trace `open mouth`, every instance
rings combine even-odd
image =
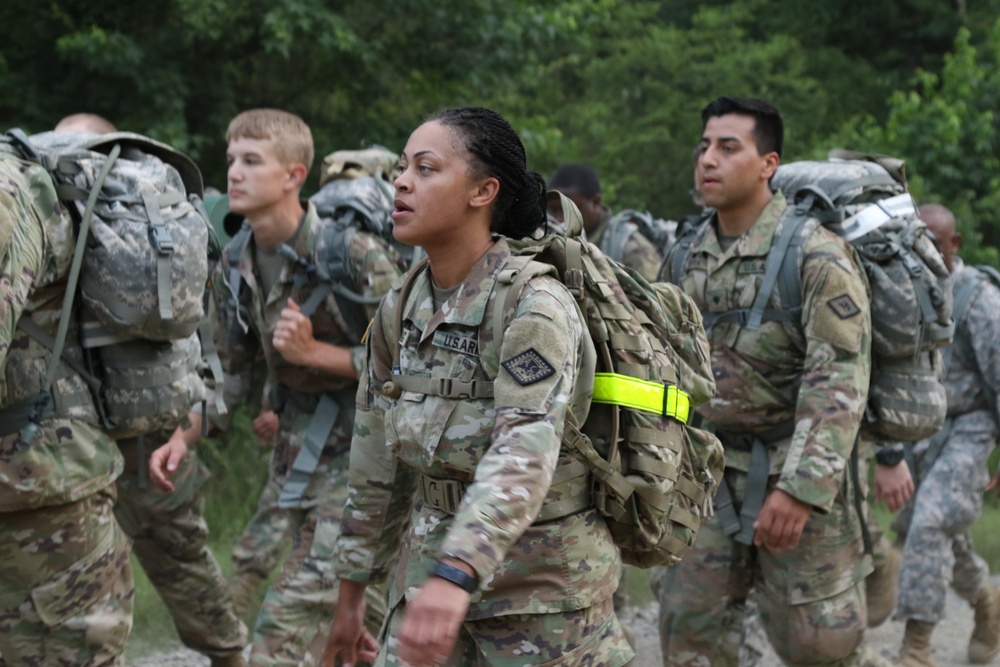
[[[394,201],[395,211],[398,212],[409,212],[413,210],[404,203],[398,199]]]

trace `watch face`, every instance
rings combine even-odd
[[[881,451],[876,454],[876,460],[879,464],[890,467],[894,467],[902,461],[904,457],[904,452],[900,450],[891,450],[889,451]]]

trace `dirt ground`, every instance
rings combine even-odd
[[[935,630],[932,640],[938,667],[965,667],[970,664],[967,660],[967,646],[973,627],[973,611],[966,602],[949,591],[946,617]],[[636,644],[636,659],[631,667],[662,667],[662,659],[656,624],[657,609],[655,603],[643,608],[630,608],[623,617],[624,624],[631,630]],[[898,652],[904,632],[904,623],[890,620],[867,633],[865,642],[874,648],[892,665]],[[764,660],[765,667],[781,667],[781,661],[773,653]],[[994,582],[1000,584],[1000,576],[994,576]]]
[[[946,619],[936,628],[932,641],[935,651],[935,656],[939,667],[964,667],[969,664],[966,658],[967,644],[973,628],[973,613],[969,605],[949,591]],[[631,667],[662,667],[662,660],[657,629],[657,609],[655,603],[644,607],[631,607],[623,616],[623,622],[630,630],[636,643],[637,658]],[[892,664],[901,642],[904,631],[904,624],[890,620],[878,628],[870,631],[864,640]],[[158,653],[128,663],[139,667],[206,667],[210,662],[199,654],[183,649]],[[781,667],[781,661],[773,654],[765,659],[765,667]],[[994,582],[1000,584],[1000,576],[994,576]]]

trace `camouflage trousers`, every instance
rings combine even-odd
[[[778,656],[789,665],[853,665],[884,664],[860,646],[867,623],[863,579],[871,570],[870,558],[864,554],[860,523],[852,503],[853,487],[847,482],[830,513],[812,512],[797,546],[781,553],[746,547],[725,534],[717,516],[703,525],[694,548],[676,565],[659,571],[655,579],[660,605],[660,634],[665,666],[738,666],[746,600],[753,590],[759,607],[761,622]],[[726,472],[736,504],[742,500],[747,476],[730,468]]]
[[[267,591],[259,612],[253,634],[250,664],[259,667],[272,667],[280,665],[316,665],[320,663],[336,608],[340,582],[333,571],[333,547],[339,533],[341,514],[347,495],[347,479],[346,460],[334,460],[324,454],[303,495],[302,508],[287,510],[294,541],[292,549],[282,566],[279,576]],[[366,595],[366,624],[372,634],[377,636],[386,612],[386,590],[384,586],[369,586]],[[282,477],[276,474],[275,479],[279,484]]]
[[[905,538],[899,585],[899,595],[895,618],[937,623],[944,615],[949,569],[953,588],[957,594],[971,603],[975,601],[983,587],[988,583],[989,567],[974,551],[969,530],[982,511],[982,493],[989,479],[987,462],[996,440],[994,421],[984,410],[955,418],[951,434],[933,465],[926,465],[927,441],[921,442],[915,448],[917,474],[917,489],[910,502],[893,523],[894,529]]]
[[[562,667],[620,667],[633,658],[633,651],[626,640],[611,600],[607,599],[588,608],[562,613],[505,615],[462,623],[454,652],[441,667],[525,667],[533,665],[558,665]],[[381,638],[379,654],[374,667],[399,666],[404,664],[398,658],[399,634],[406,611],[405,602],[401,602],[391,613],[385,635]]]
[[[171,616],[179,637],[185,646],[204,654],[221,656],[241,651],[247,642],[247,628],[234,612],[227,582],[214,556],[207,545],[208,527],[204,518],[204,498],[200,490],[211,475],[192,450],[174,475],[175,492],[162,492],[148,481],[144,466],[146,458],[136,445],[120,445],[126,460],[125,471],[118,481],[118,501],[115,507],[115,515],[124,530],[133,540],[133,551]]]
[[[72,665],[77,666],[120,665],[126,641],[131,630],[134,588],[129,558],[129,541],[113,518],[114,488],[110,487],[94,495],[66,505],[3,514],[0,529],[0,665]]]
[[[231,557],[236,577],[245,573],[253,573],[264,579],[268,578],[281,560],[290,539],[291,521],[288,510],[278,507],[278,500],[282,486],[271,476],[258,499],[255,513],[245,527],[233,549]]]

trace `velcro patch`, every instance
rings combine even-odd
[[[766,260],[761,259],[759,260],[744,260],[738,265],[737,273],[742,275],[755,274],[764,274],[766,270]]]
[[[850,295],[846,293],[831,299],[826,303],[831,309],[840,319],[845,320],[855,316],[861,313],[860,309],[854,302]]]
[[[433,345],[465,354],[477,357],[479,356],[478,342],[474,336],[467,334],[463,335],[444,331],[436,331],[432,340]]]
[[[530,385],[540,381],[554,374],[556,369],[534,348],[529,349],[501,363],[502,367],[522,386]]]

